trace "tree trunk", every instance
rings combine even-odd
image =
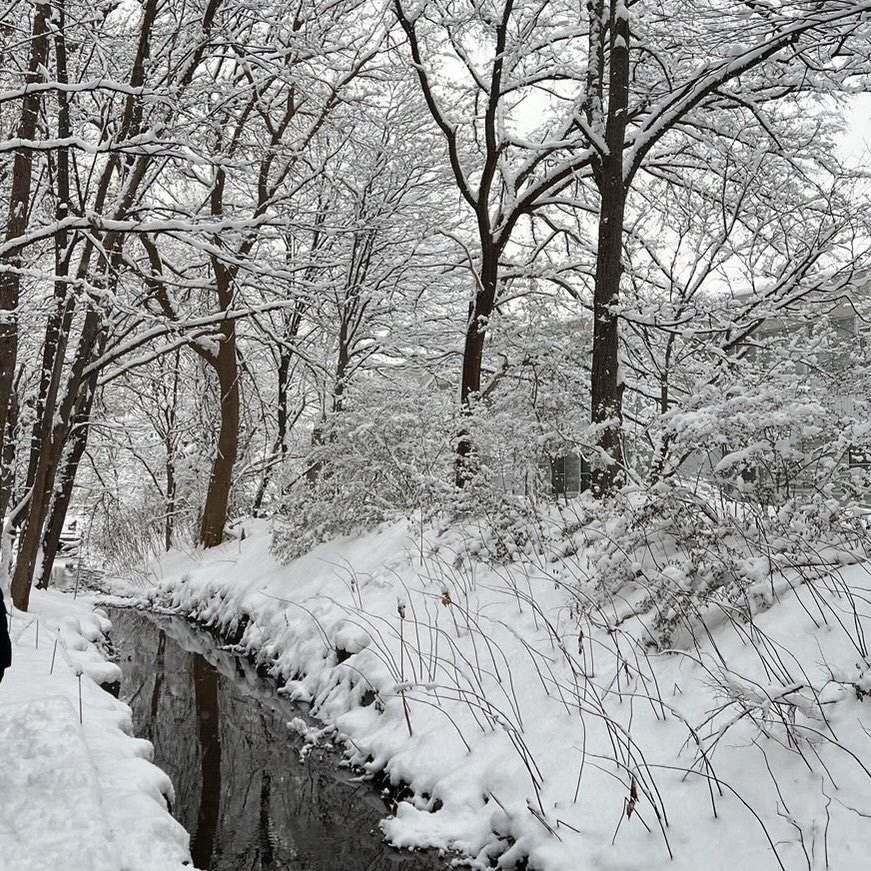
[[[164,437],[166,489],[164,535],[164,542],[166,551],[171,550],[175,524],[177,483],[175,462],[176,452],[176,442],[175,438],[176,416],[178,405],[178,392],[180,368],[180,354],[177,349],[173,357],[172,387],[164,417],[165,428]]]
[[[200,542],[206,549],[222,543],[232,485],[232,475],[237,456],[240,421],[240,400],[235,321],[227,320],[220,325],[220,342],[217,353],[206,356],[216,373],[220,394],[220,426],[216,449],[201,521]],[[227,266],[216,254],[211,259],[218,305],[222,311],[229,311],[233,302],[236,267]],[[224,215],[223,199],[226,179],[224,170],[218,169],[210,196],[211,215],[218,220]],[[216,247],[222,247],[221,238],[215,238]]]
[[[0,434],[6,433],[6,421],[12,392],[18,352],[18,312],[20,288],[20,271],[22,264],[22,247],[18,246],[1,258],[7,268],[0,273]],[[26,231],[29,215],[33,162],[33,150],[19,147],[14,152],[9,203],[9,209],[4,240],[8,243],[22,236]],[[31,84],[37,83],[47,62],[48,48],[48,19],[51,11],[49,2],[36,5],[33,16],[30,52],[25,83]],[[41,96],[35,89],[27,93],[22,99],[21,113],[16,135],[19,140],[28,141],[35,139]]]
[[[630,73],[629,58],[629,22],[625,8],[620,0],[611,0],[610,57],[608,91],[609,97],[605,133],[607,152],[602,158],[596,177],[601,199],[598,229],[597,256],[593,304],[593,337],[591,379],[591,420],[601,426],[598,437],[600,454],[591,472],[591,488],[595,496],[604,496],[619,488],[625,480],[621,433],[622,401],[623,387],[619,369],[619,320],[615,308],[619,302],[620,286],[623,270],[622,251],[627,185],[624,175],[624,157]]]
[[[89,423],[96,387],[96,375],[88,382],[86,391],[80,396],[73,422],[72,433],[63,462],[63,468],[57,480],[42,540],[42,561],[36,587],[46,590],[50,581],[52,565],[56,557],[72,496],[75,480],[79,465],[86,449],[89,433]]]
[[[167,552],[171,549],[172,545],[176,507],[176,485],[174,461],[171,455],[167,455],[165,472],[166,474],[166,511],[164,529],[164,545]]]
[[[54,285],[54,306],[48,317],[42,349],[41,364],[30,445],[30,453],[24,490],[32,492],[26,518],[29,524],[36,509],[41,524],[44,513],[42,497],[48,498],[50,492],[39,493],[37,482],[45,479],[46,475],[44,468],[52,451],[52,440],[54,421],[75,304],[69,290],[68,280],[71,252],[69,233],[61,227],[54,235],[55,280]],[[70,199],[70,165],[68,149],[62,148],[57,151],[54,174],[55,216],[59,226],[68,215]],[[57,28],[55,32],[55,52],[57,82],[67,84],[67,60],[64,28],[65,18],[63,0],[57,8]],[[57,137],[62,140],[71,137],[68,93],[62,87],[57,92],[58,108]]]
[[[9,406],[6,419],[6,426],[0,446],[1,453],[0,458],[0,534],[3,527],[15,485],[15,470],[16,432],[18,425],[19,405],[17,388],[13,387],[9,401]]]
[[[495,306],[498,284],[499,249],[491,243],[482,240],[482,259],[480,283],[474,302],[470,305],[463,354],[460,399],[461,397],[461,414],[468,415],[473,399],[480,393],[483,352],[489,321]],[[474,461],[475,449],[469,427],[463,425],[458,437],[455,471],[455,485],[461,489],[474,477]]]
[[[202,517],[200,539],[203,547],[214,547],[221,543],[227,516],[233,469],[237,458],[240,417],[240,397],[235,342],[234,338],[224,339],[215,367],[221,392],[220,408],[221,417],[216,456],[214,460]]]
[[[344,395],[350,360],[350,340],[348,324],[344,312],[340,322],[338,342],[338,350],[333,393],[332,410],[334,414],[341,414],[344,406]]]
[[[232,482],[232,475],[237,456],[240,421],[240,396],[238,367],[236,351],[235,321],[225,321],[220,328],[221,338],[218,353],[210,359],[217,377],[220,391],[220,424],[216,454],[213,464],[201,521],[200,542],[205,547],[214,547],[221,543],[226,521]],[[232,302],[232,279],[225,265],[214,261],[217,293],[222,309],[228,310]]]
[[[607,182],[603,187],[598,236],[596,273],[593,304],[594,314],[591,381],[592,409],[592,422],[603,426],[598,436],[598,445],[603,454],[592,469],[592,487],[594,494],[602,496],[612,491],[621,483],[623,462],[620,425],[622,400],[622,386],[620,382],[618,318],[612,309],[619,301],[620,280],[622,275],[622,226],[625,204],[621,177]]]
[[[287,405],[288,401],[290,365],[293,351],[287,346],[283,346],[280,351],[279,364],[277,372],[277,434],[274,448],[262,478],[252,506],[252,512],[255,517],[260,516],[262,506],[277,458],[284,459],[288,451],[287,441],[289,416]]]
[[[33,480],[29,486],[30,496],[27,510],[19,536],[18,551],[12,581],[12,597],[16,607],[25,612],[28,608],[31,585],[36,567],[42,540],[43,527],[48,510],[59,464],[67,436],[67,423],[70,419],[69,413],[65,414],[62,407],[52,428],[46,423],[40,434],[45,449],[40,453]],[[90,359],[92,345],[84,332],[76,364],[83,368],[85,361]],[[73,374],[70,379],[69,389],[73,392],[81,381]],[[68,397],[62,405],[69,406]]]

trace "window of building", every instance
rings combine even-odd
[[[589,463],[582,457],[574,453],[570,453],[556,458],[551,461],[551,472],[552,490],[555,496],[566,496],[577,495],[589,489],[590,483],[590,470]]]

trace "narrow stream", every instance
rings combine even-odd
[[[176,793],[173,813],[190,833],[193,864],[203,871],[433,871],[447,864],[432,854],[396,851],[382,845],[376,825],[386,808],[370,784],[354,782],[347,770],[338,768],[336,752],[315,750],[300,761],[301,739],[287,727],[288,721],[302,714],[298,707],[274,695],[275,685],[259,678],[250,663],[216,647],[211,638],[178,618],[161,618],[129,609],[111,609],[112,639],[123,673],[121,696],[132,708],[135,734],[154,743],[154,762],[172,778]]]

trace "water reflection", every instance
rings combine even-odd
[[[221,741],[219,729],[220,713],[218,694],[218,672],[208,665],[201,655],[193,655],[194,695],[198,728],[197,733],[201,750],[201,779],[202,785],[195,834],[192,844],[192,858],[196,867],[206,869],[211,868],[216,836],[219,824],[222,787],[221,770]]]
[[[123,672],[122,697],[132,707],[136,734],[149,738],[155,746],[155,762],[171,776],[176,789],[175,815],[191,834],[192,857],[197,868],[214,871],[434,871],[446,865],[434,855],[398,852],[384,847],[373,830],[385,810],[369,785],[351,782],[347,773],[336,768],[336,755],[314,752],[299,762],[300,741],[285,724],[300,713],[297,708],[272,695],[274,687],[259,679],[247,663],[212,647],[209,639],[180,620],[154,618],[125,608],[112,611],[113,637]]]

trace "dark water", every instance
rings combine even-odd
[[[300,762],[301,739],[285,725],[302,711],[274,694],[275,686],[257,676],[249,663],[215,647],[211,639],[180,620],[143,614],[132,609],[111,609],[112,638],[123,673],[121,696],[133,709],[135,733],[155,744],[154,762],[170,775],[176,791],[173,813],[190,833],[193,863],[204,871],[428,871],[445,868],[446,862],[433,855],[395,851],[382,845],[376,827],[386,808],[370,784],[353,782],[350,773],[337,767],[339,758],[335,752],[315,750]]]

